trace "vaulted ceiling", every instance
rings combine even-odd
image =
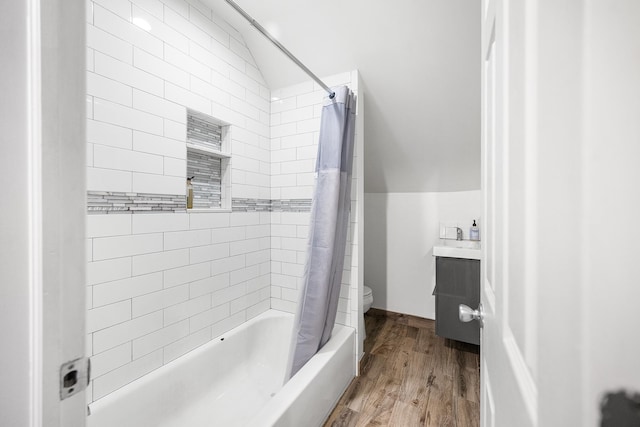
[[[354,69],[359,69],[364,91],[365,129],[365,192],[416,192],[472,190],[480,187],[480,1],[473,0],[237,0],[238,4],[276,36],[278,40],[318,76],[326,76]],[[242,34],[268,85],[275,89],[308,80],[307,76],[222,0],[201,0]]]

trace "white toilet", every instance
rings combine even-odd
[[[363,311],[366,313],[371,307],[373,303],[373,300],[372,289],[367,286],[364,286],[363,305]]]

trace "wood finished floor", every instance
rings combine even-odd
[[[373,309],[364,316],[367,336],[364,345],[365,354],[360,363],[360,376],[353,380],[324,425],[325,427],[362,426],[390,426],[394,427],[437,426],[464,427],[479,426],[479,382],[480,376],[478,347],[435,336],[435,322],[431,320]]]

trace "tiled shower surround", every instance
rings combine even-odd
[[[293,311],[304,264],[322,94],[313,83],[270,92],[240,35],[196,0],[97,0],[87,2],[87,112],[88,116],[87,177],[89,200],[87,224],[88,288],[88,353],[92,360],[92,381],[88,391],[90,402],[104,396],[270,308]],[[231,124],[231,211],[191,213],[184,209],[186,174],[187,107]],[[359,204],[354,190],[351,229],[338,322],[356,327],[358,260],[354,222]],[[357,72],[330,77],[329,84],[345,83],[357,91]],[[98,211],[111,203],[121,207],[106,214]],[[151,29],[146,31],[131,23],[145,21]],[[271,101],[273,95],[284,102]]]

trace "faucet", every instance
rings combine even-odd
[[[456,231],[457,235],[456,240],[459,241],[463,240],[463,233],[461,228],[457,227],[456,226]]]

